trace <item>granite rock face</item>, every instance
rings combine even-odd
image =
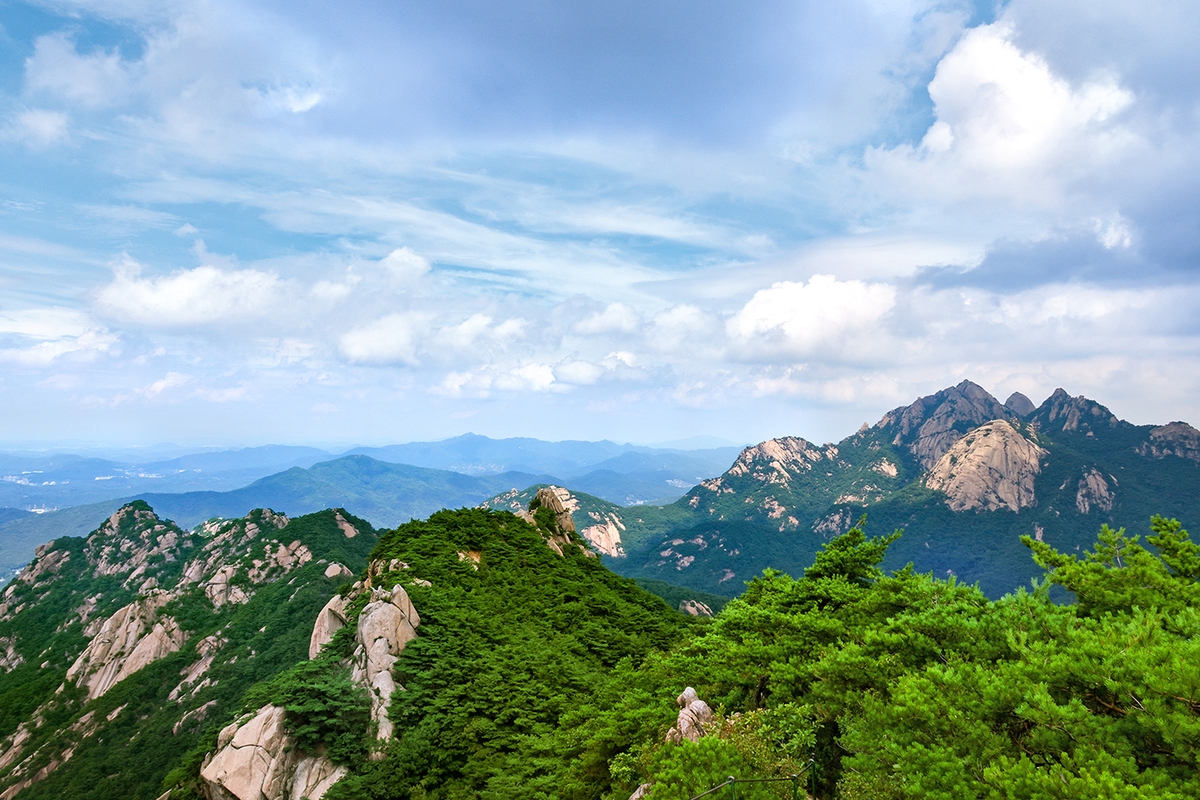
[[[278,706],[264,706],[251,718],[233,723],[222,730],[218,737],[217,751],[207,759],[201,770],[205,795],[210,800],[293,800],[299,798],[318,800],[347,772],[345,767],[334,765],[327,757],[301,754],[284,728],[286,710]]]
[[[1005,508],[1015,511],[1036,505],[1034,481],[1041,470],[1041,458],[1048,454],[1043,448],[1026,438],[1006,420],[995,420],[977,428],[961,438],[937,461],[925,480],[927,487],[945,492],[948,506],[955,511],[979,510],[992,511]]]
[[[1077,432],[1087,435],[1131,425],[1120,420],[1106,407],[1083,396],[1071,397],[1063,388],[1058,388],[1036,411],[1032,418],[1038,425],[1040,430],[1049,431]]]
[[[88,700],[92,700],[105,694],[117,683],[156,661],[179,650],[184,642],[185,636],[173,619],[166,616],[159,617],[158,612],[173,596],[165,592],[158,591],[122,608],[106,620],[84,651],[67,671],[65,679],[87,689]]]
[[[1200,431],[1185,422],[1177,421],[1154,428],[1149,435],[1149,441],[1138,448],[1138,452],[1146,456],[1159,459],[1174,456],[1200,462]]]
[[[1111,511],[1114,503],[1113,492],[1104,476],[1096,468],[1091,468],[1079,479],[1075,500],[1076,506],[1080,513],[1087,514],[1094,508],[1106,512]],[[1109,479],[1116,485],[1116,479],[1109,475]]]
[[[372,720],[376,723],[377,739],[384,740],[392,738],[393,724],[387,715],[392,694],[397,688],[391,669],[408,643],[416,638],[416,629],[420,624],[420,618],[403,587],[397,584],[390,591],[371,589],[371,600],[363,609],[358,618],[356,634],[357,647],[354,654],[352,680],[366,687],[370,695]]]

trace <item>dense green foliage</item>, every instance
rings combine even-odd
[[[395,668],[396,681],[406,688],[393,696],[391,714],[398,733],[385,758],[337,786],[328,797],[389,798],[403,796],[460,797],[557,796],[564,763],[556,746],[563,716],[609,681],[610,671],[619,664],[640,663],[648,654],[669,647],[693,623],[629,581],[615,575],[579,546],[566,545],[562,557],[544,543],[543,533],[509,513],[465,510],[433,514],[428,521],[410,523],[382,537],[373,557],[386,562],[398,558],[408,567],[389,574],[388,583],[419,577],[433,585],[404,584],[422,618],[417,640],[409,644]]]

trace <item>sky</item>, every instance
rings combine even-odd
[[[0,3],[0,446],[381,444],[464,434],[655,442],[705,435],[740,443],[791,434],[833,442],[916,397],[970,378],[1002,399],[1019,390],[1038,404],[1057,387],[1096,399],[1136,424],[1200,418],[1200,3],[1090,0],[763,2],[522,1],[84,0]]]

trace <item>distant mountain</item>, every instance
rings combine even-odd
[[[1200,525],[1200,432],[1182,421],[1162,426],[1136,426],[1120,420],[1100,403],[1058,390],[1033,410],[1013,397],[1005,405],[976,384],[966,381],[886,413],[879,422],[835,444],[816,444],[798,437],[780,437],[744,449],[725,473],[700,483],[674,504],[631,508],[597,505],[597,498],[581,499],[575,522],[584,531],[600,513],[618,533],[620,554],[611,546],[606,558],[612,569],[635,578],[663,580],[701,590],[733,595],[766,566],[798,574],[821,545],[866,515],[868,530],[878,535],[902,528],[905,534],[889,549],[887,566],[895,568],[911,561],[918,570],[978,583],[992,597],[1011,591],[1040,573],[1019,538],[1026,534],[1069,552],[1091,545],[1102,523],[1142,532],[1154,513],[1177,518],[1194,528]],[[492,502],[528,502],[524,495]]]
[[[664,502],[674,500],[702,479],[726,469],[741,448],[719,447],[693,450],[653,448],[610,442],[563,441],[551,442],[527,438],[493,439],[473,433],[437,442],[421,442],[374,448],[356,448],[348,453],[366,455],[379,460],[454,471],[472,475],[496,474],[509,471],[559,476],[559,480],[569,480],[580,489],[622,504]]]
[[[105,501],[147,492],[225,491],[242,487],[255,480],[294,467],[307,467],[330,458],[330,453],[315,448],[272,445],[192,454],[170,459],[138,463],[62,454],[39,455],[0,453],[0,504],[18,508],[53,509]]]

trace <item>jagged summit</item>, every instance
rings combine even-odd
[[[1031,419],[1043,431],[1053,431],[1076,432],[1092,435],[1096,432],[1131,425],[1120,420],[1107,408],[1099,403],[1082,396],[1072,397],[1062,388],[1057,388],[1050,397],[1037,408]]]
[[[892,443],[908,450],[923,469],[930,469],[945,452],[964,434],[973,428],[996,419],[1015,420],[1018,415],[977,384],[965,379],[958,385],[918,399],[908,406],[902,406],[884,415],[875,427],[894,434]]]

